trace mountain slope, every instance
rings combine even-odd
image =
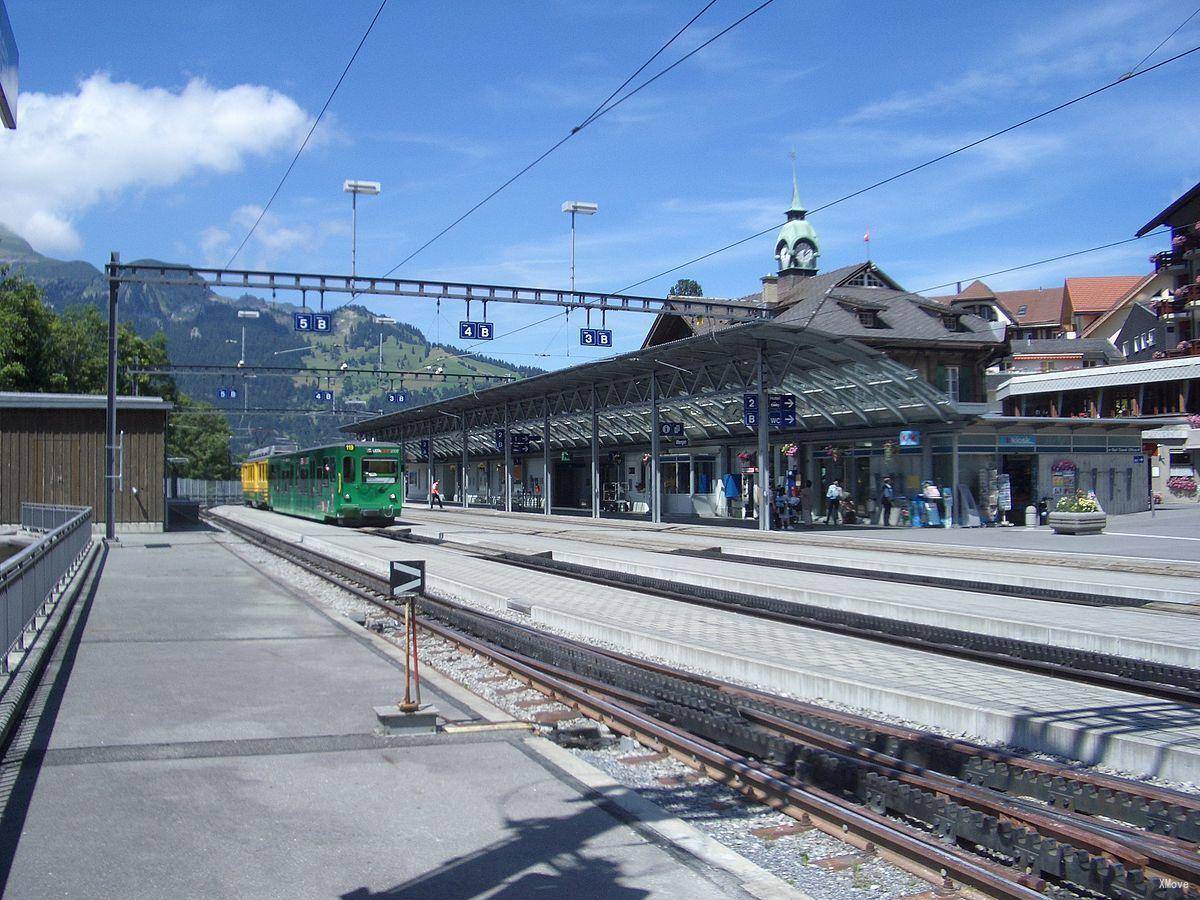
[[[232,298],[217,294],[202,283],[182,286],[124,285],[119,296],[119,316],[146,338],[161,330],[166,335],[169,357],[174,364],[238,364],[244,327],[246,366],[269,366],[377,368],[382,342],[382,368],[432,371],[440,366],[448,373],[524,376],[542,371],[473,354],[458,359],[455,347],[431,343],[419,329],[405,323],[377,324],[371,311],[354,304],[337,309],[332,335],[294,333],[292,316],[301,307],[248,295]],[[411,405],[464,392],[462,382],[380,378],[362,375],[318,380],[312,376],[281,377],[247,372],[228,377],[182,376],[176,379],[183,392],[226,409],[238,439],[238,451],[283,438],[311,444],[340,439],[336,427],[375,410],[401,409],[386,402],[387,393],[404,386]],[[60,313],[80,303],[97,305],[106,315],[108,287],[102,271],[86,262],[58,260],[38,253],[23,239],[0,225],[0,265],[7,264],[42,288],[46,303]],[[303,409],[309,413],[238,413],[240,407]],[[318,387],[335,391],[335,404],[315,402],[312,391]],[[216,390],[230,386],[239,388],[238,401],[220,401]],[[238,319],[237,310],[258,310],[259,319]]]

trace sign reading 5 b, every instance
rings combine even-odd
[[[328,333],[332,331],[332,313],[295,313],[293,317],[294,331],[303,332]]]

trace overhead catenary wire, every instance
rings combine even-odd
[[[295,153],[267,202],[262,209],[247,233],[224,266],[227,270],[232,265],[260,224],[277,197],[338,91],[387,4],[389,0],[382,0],[379,6],[321,109],[298,149]]]
[[[1145,235],[1106,243],[1031,262],[1013,266],[998,270],[954,280],[924,288],[914,292],[920,294],[954,285],[961,282],[969,282],[1036,267],[1094,252],[1140,241],[1152,237],[1159,237],[1170,234],[1170,229],[1147,232]]]
[[[382,276],[387,277],[406,264],[543,161],[584,129],[625,102],[691,57],[722,37],[771,4],[775,0],[764,0],[759,5],[694,48],[690,51],[616,100],[611,99],[621,88],[614,92],[586,118],[551,146],[432,237],[419,246]],[[626,85],[654,59],[672,44],[677,38],[714,3],[709,2],[678,31],[621,86]]]
[[[1145,62],[1149,59],[1163,46],[1170,40],[1194,18],[1200,13],[1200,7],[1198,7],[1173,30],[1164,38],[1133,67],[1122,77],[1126,78],[1136,73]]]
[[[1200,44],[1139,71],[1126,74],[1099,87],[934,157],[807,211],[809,215],[823,211],[974,148],[1055,113],[1182,59],[1200,50]],[[783,223],[777,223],[767,228],[622,287],[612,293],[621,294],[654,280],[673,273],[770,233],[781,227]]]

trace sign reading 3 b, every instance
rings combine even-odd
[[[602,329],[580,328],[580,346],[587,346],[610,347],[613,345],[612,330]]]
[[[295,313],[293,317],[294,331],[299,332],[330,333],[332,329],[332,313]]]

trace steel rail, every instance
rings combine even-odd
[[[1029,822],[1042,834],[1050,834],[1069,841],[1076,853],[1098,852],[1117,859],[1117,865],[1100,857],[1075,861],[1074,871],[1088,873],[1107,883],[1108,878],[1129,875],[1125,867],[1147,868],[1147,872],[1161,872],[1194,882],[1197,872],[1188,854],[1171,852],[1164,839],[1149,838],[1126,845],[1120,841],[1129,836],[1128,832],[1115,832],[1110,828],[1082,829],[1062,815],[1053,815],[1031,804],[1005,808],[988,791],[968,785],[955,784],[953,780],[933,773],[932,778],[925,770],[881,754],[875,754],[873,764],[881,784],[896,783],[897,774],[907,776],[908,782],[927,792],[937,792],[966,800],[978,809],[988,809],[1003,816],[1003,820]],[[224,524],[262,545],[295,561],[322,577],[329,578],[332,570],[335,583],[349,582],[351,591],[394,613],[398,609],[373,595],[386,591],[386,583],[381,576],[273,538],[266,538],[247,526],[217,517]],[[591,691],[605,693],[609,698],[620,696],[624,702],[645,703],[645,697],[615,690],[609,685],[581,678],[578,674],[523,656],[524,664],[550,671],[554,678],[573,680]],[[522,625],[487,617],[503,623],[504,628],[538,635],[541,640],[573,645],[595,655],[612,655],[566,639],[553,638]],[[816,733],[805,735],[792,723],[776,719],[766,723],[789,731],[792,735],[810,738],[809,743],[828,744],[828,737]],[[461,615],[479,618],[487,615],[474,611],[469,612],[445,601],[427,600],[423,602],[444,608],[456,607]],[[300,560],[304,557],[322,560],[317,566]],[[862,750],[846,742],[840,749],[858,751]],[[816,788],[807,784],[803,789],[810,798]],[[719,752],[728,755],[730,749],[713,746]],[[1147,883],[1142,875],[1136,875],[1137,884]],[[776,772],[770,772],[770,778],[787,778]],[[1193,895],[1177,892],[1169,895],[1181,897]],[[353,582],[368,586],[365,590],[354,586]],[[698,738],[688,733],[687,740],[693,742]],[[911,774],[919,768],[922,778]],[[1065,864],[1061,866],[1063,872],[1072,870]],[[661,721],[654,719],[656,727],[663,725]]]

